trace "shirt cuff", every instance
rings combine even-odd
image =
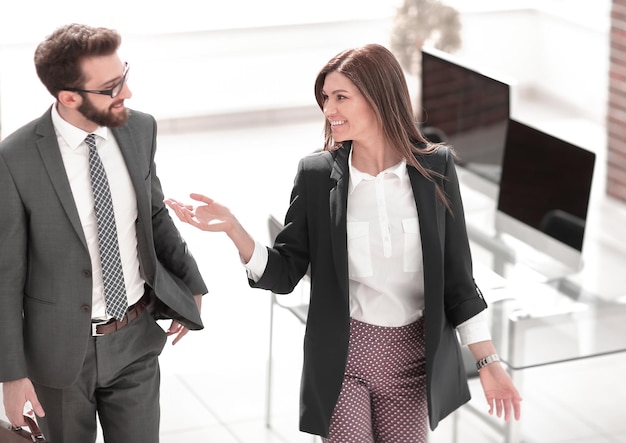
[[[491,336],[485,310],[483,310],[471,318],[460,324],[457,327],[461,344],[465,346],[471,344],[482,341],[491,340]]]
[[[253,251],[252,255],[248,263],[244,263],[244,266],[247,272],[248,277],[256,283],[262,276],[264,272],[267,265],[268,259],[268,252],[266,247],[262,244],[255,240],[255,247]]]

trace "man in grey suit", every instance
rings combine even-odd
[[[130,65],[121,61],[117,53],[122,38],[113,30],[74,24],[58,28],[36,48],[35,65],[40,79],[57,101],[44,115],[16,131],[0,143],[0,343],[0,378],[7,417],[13,425],[24,425],[23,410],[29,400],[46,436],[54,443],[86,443],[96,441],[96,412],[107,442],[154,443],[159,441],[159,355],[169,335],[175,335],[174,344],[191,329],[201,329],[200,303],[207,290],[197,266],[163,204],[163,192],[155,170],[156,124],[152,116],[126,108],[124,103],[132,94],[126,82]],[[166,333],[155,320],[165,318],[173,319]]]

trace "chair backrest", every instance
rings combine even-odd
[[[308,312],[308,302],[304,302],[297,304],[287,304],[283,303],[278,299],[277,295],[273,293],[272,296],[273,303],[285,308],[294,314],[302,323],[306,323]],[[270,214],[268,217],[268,233],[272,244],[275,240],[277,235],[282,229],[284,225],[274,215]],[[308,280],[310,277],[310,265],[306,274],[304,280]]]
[[[268,218],[268,229],[270,238],[270,242],[273,243],[276,237],[283,227],[283,223],[278,220],[274,215],[270,214]]]

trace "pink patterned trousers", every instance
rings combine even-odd
[[[424,322],[423,317],[414,323],[399,327],[385,327],[373,325],[351,319],[349,352],[342,389],[332,416],[328,439],[322,439],[326,443],[422,443],[427,441],[427,411],[425,359]]]

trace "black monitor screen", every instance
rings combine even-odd
[[[459,157],[459,165],[493,183],[499,184],[507,124],[510,111],[510,87],[508,83],[465,66],[448,54],[434,49],[423,49],[422,54],[421,88],[422,110],[421,120],[423,133],[434,142],[441,139],[454,147]]]
[[[582,250],[583,239],[590,195],[595,161],[595,154],[585,149],[515,120],[511,120],[508,126],[502,176],[498,201],[498,210],[516,220],[578,251]]]

